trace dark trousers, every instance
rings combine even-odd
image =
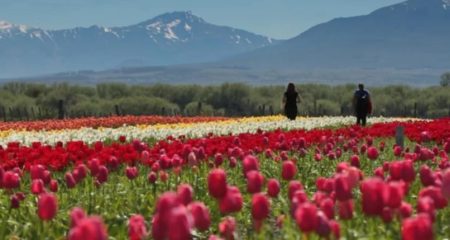
[[[367,112],[357,112],[356,115],[357,120],[356,123],[358,125],[366,126],[367,118]]]

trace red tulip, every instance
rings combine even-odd
[[[3,180],[2,183],[3,187],[7,189],[11,189],[18,188],[20,185],[20,175],[12,171],[6,171],[3,176]]]
[[[367,155],[370,160],[375,160],[377,159],[379,154],[377,148],[372,146],[368,148],[367,151]]]
[[[315,161],[321,161],[322,159],[322,157],[320,153],[316,153],[314,156]]]
[[[360,168],[360,160],[358,155],[352,155],[350,159],[350,163],[352,167],[353,166],[359,168]]]
[[[448,139],[447,142],[444,144],[443,148],[446,153],[450,153],[450,142]]]
[[[196,156],[194,152],[190,152],[188,155],[188,161],[189,165],[193,166],[198,164],[197,156]],[[164,165],[166,165],[165,163]]]
[[[351,188],[357,187],[359,184],[360,180],[362,177],[363,176],[361,170],[360,170],[357,168],[352,166],[345,170],[344,174],[346,174],[347,178],[348,181]]]
[[[331,221],[329,222],[331,227],[332,232],[335,238],[336,239],[340,239],[340,227],[339,223],[333,220],[329,220]]]
[[[265,195],[261,193],[258,193],[253,195],[252,200],[252,209],[251,213],[254,220],[263,220],[269,216],[270,208],[270,202],[266,195]]]
[[[150,182],[148,183],[154,184],[157,180],[157,174],[155,172],[151,171],[148,175],[147,180]]]
[[[404,161],[399,161],[391,162],[390,165],[389,169],[390,175],[392,180],[403,180],[408,183],[414,181],[415,177],[416,174],[414,169],[413,162],[410,160],[402,160]]]
[[[51,180],[51,172],[47,170],[44,170],[43,173],[42,179],[45,184],[49,184],[49,183]]]
[[[443,173],[442,180],[442,184],[441,189],[443,196],[447,198],[448,199],[450,199],[450,168]]]
[[[244,158],[243,163],[243,171],[245,176],[249,171],[254,170],[258,171],[259,169],[259,162],[257,158],[255,156],[251,155],[248,155]]]
[[[417,212],[419,213],[423,213],[428,215],[432,221],[434,221],[436,212],[435,209],[435,204],[432,198],[426,196],[418,199],[417,204]]]
[[[88,217],[81,219],[77,225],[71,229],[68,236],[68,240],[107,240],[108,238],[108,234],[105,226],[101,218],[96,216],[91,216],[93,217]]]
[[[256,193],[260,192],[263,186],[264,182],[264,177],[260,172],[255,170],[252,170],[246,173],[248,174],[246,175],[247,179],[247,191],[250,193]]]
[[[166,227],[167,229],[167,223],[166,223],[161,220],[161,216],[159,214],[155,214],[152,219],[152,223],[151,234],[153,239],[158,240],[163,240],[167,239],[167,232]]]
[[[32,180],[37,179],[43,179],[44,171],[46,170],[44,166],[39,164],[38,164],[30,167],[30,175]]]
[[[144,217],[140,215],[132,215],[129,221],[128,228],[128,232],[129,240],[141,240],[145,239],[147,235],[147,231]]]
[[[229,160],[229,167],[231,168],[235,168],[237,165],[237,159],[234,157],[230,157]]]
[[[177,194],[173,192],[166,192],[159,196],[156,205],[156,212],[152,220],[152,235],[154,239],[165,239],[169,237],[168,235],[170,232],[169,230],[171,226],[175,226],[173,221],[176,221],[176,227],[184,221],[183,219],[185,214],[183,214],[187,211],[184,206],[180,202]],[[174,216],[174,210],[183,207],[183,209],[179,209],[176,214],[177,214],[177,219],[173,220]],[[181,229],[179,234],[183,234],[185,229]],[[182,226],[190,229],[191,225],[187,226]],[[188,214],[186,213],[186,217],[189,217]],[[189,223],[192,221],[188,221]]]
[[[274,198],[277,197],[280,191],[280,183],[275,179],[269,179],[267,183],[267,192],[269,196]]]
[[[314,193],[312,198],[314,203],[318,206],[320,206],[320,203],[324,200],[328,198],[329,198],[328,194],[325,193],[320,191],[318,191]]]
[[[12,209],[16,209],[20,207],[20,202],[19,198],[15,195],[11,195],[10,200],[10,206]]]
[[[293,197],[295,192],[298,190],[302,190],[303,188],[303,186],[300,181],[295,180],[291,181],[290,180],[288,187],[288,196],[291,201]]]
[[[353,202],[350,198],[350,200],[342,201],[338,201],[338,206],[339,212],[338,210],[339,216],[340,218],[346,220],[351,219],[353,218],[353,214],[354,208]]]
[[[65,175],[65,181],[68,188],[74,188],[76,184],[76,182],[73,176],[70,172],[67,172]]]
[[[387,196],[384,196],[388,198],[384,200],[387,200],[386,205],[391,208],[395,209],[400,207],[402,203],[403,198],[405,194],[404,187],[404,183],[402,182],[390,182],[385,188]]]
[[[362,206],[363,212],[367,215],[371,216],[376,215],[380,215],[384,207],[385,198],[384,193],[385,195],[385,185],[383,181],[377,178],[372,178],[366,180],[362,182],[361,186],[362,200]]]
[[[107,166],[101,165],[98,170],[98,172],[96,176],[96,178],[101,184],[107,182],[109,173],[108,169],[105,167]]]
[[[431,140],[432,138],[431,133],[427,131],[422,131],[420,134],[420,138],[421,142],[427,142]]]
[[[282,165],[282,177],[284,180],[288,180],[288,181],[293,179],[297,173],[297,168],[295,164],[291,161],[284,161]]]
[[[447,199],[443,196],[441,189],[437,188],[439,187],[430,186],[429,187],[423,188],[419,193],[419,198],[428,197],[429,197],[433,200],[435,208],[440,209],[445,208],[448,204],[448,203]]]
[[[44,192],[45,191],[44,186],[44,182],[40,179],[34,179],[33,181],[32,179],[31,188],[31,192],[36,195],[37,195]]]
[[[162,182],[166,182],[169,176],[169,175],[168,173],[164,171],[160,171],[159,174],[159,178]]]
[[[401,156],[403,150],[402,149],[400,146],[395,146],[394,149],[394,155],[398,157]]]
[[[208,209],[202,202],[193,202],[188,205],[188,209],[192,216],[194,221],[194,226],[200,231],[205,231],[209,228],[211,223],[209,210]]]
[[[317,215],[318,222],[316,230],[315,230],[316,232],[319,236],[327,238],[329,235],[331,231],[331,227],[328,219],[324,213],[320,211],[319,211]]]
[[[86,217],[86,214],[83,209],[79,208],[80,207],[76,207],[72,209],[70,213],[70,218],[71,228],[73,228],[78,225],[79,222]]]
[[[166,218],[165,220],[166,216],[168,218],[170,214],[170,211],[176,207],[180,206],[181,204],[180,202],[177,194],[173,192],[166,192],[159,196],[159,197],[156,204],[156,213],[161,215],[164,219],[163,219],[165,222]]]
[[[295,219],[298,225],[302,232],[307,233],[309,233],[316,230],[318,223],[317,210],[316,206],[310,203],[304,203],[298,207],[295,213]]]
[[[80,165],[77,165],[76,170],[78,170],[79,176],[82,180],[83,179],[87,176],[87,171],[88,167],[87,169],[86,165],[82,164],[78,164]]]
[[[177,191],[178,197],[181,203],[185,205],[188,205],[191,201],[192,203],[193,195],[193,191],[192,187],[188,184],[181,184],[180,186],[179,184]]]
[[[219,224],[219,231],[220,233],[225,239],[230,240],[234,240],[234,233],[236,229],[236,222],[234,218],[232,217],[226,217],[226,218],[222,220]]]
[[[420,214],[415,217],[416,218],[411,218],[405,219],[402,223],[402,239],[405,240],[430,240],[434,239],[433,228],[432,223],[430,219],[427,215]]]
[[[408,183],[414,182],[416,174],[414,168],[413,162],[410,160],[405,160],[403,161],[402,172],[402,176],[404,181]]]
[[[426,165],[422,165],[420,168],[419,172],[420,176],[420,179],[423,185],[426,186],[434,185],[435,181],[435,177],[432,170]]]
[[[222,154],[220,153],[216,153],[214,157],[214,162],[216,167],[218,167],[222,164],[224,159]]]
[[[334,201],[329,198],[325,199],[320,203],[320,208],[324,213],[327,217],[329,219],[334,219],[335,211],[334,209],[335,207]]]
[[[226,214],[234,212],[237,212],[241,210],[243,205],[243,199],[241,194],[238,188],[233,186],[230,187],[229,186],[225,196],[225,197],[221,198],[219,202],[219,207],[220,211],[222,214]]]
[[[90,170],[92,176],[96,176],[98,172],[100,165],[100,161],[96,158],[91,159],[88,163],[88,166]]]
[[[412,206],[408,203],[404,202],[403,201],[399,209],[399,213],[401,217],[401,218],[406,219],[404,218],[409,218],[412,214],[413,210]]]
[[[374,170],[374,174],[375,176],[381,178],[379,179],[384,179],[384,172],[382,167],[378,167]]]
[[[335,177],[335,185],[334,183],[335,188],[336,198],[340,201],[346,201],[350,199],[352,199],[352,190],[347,176],[342,174],[340,174]]]
[[[383,208],[383,210],[381,214],[381,217],[384,223],[388,223],[392,222],[393,218],[393,212],[391,208],[387,207]]]
[[[224,197],[227,191],[227,187],[226,174],[224,170],[220,169],[214,169],[212,170],[211,170],[208,176],[208,190],[210,195],[215,198],[219,199]]]
[[[52,193],[44,193],[39,196],[38,203],[38,214],[41,220],[48,221],[54,218],[58,210],[58,204],[56,196]]]
[[[135,179],[138,175],[138,171],[137,167],[132,167],[128,166],[125,170],[126,175],[129,180],[131,180]]]
[[[208,240],[225,240],[215,235],[210,235],[208,238]]]
[[[295,213],[299,206],[305,203],[309,202],[308,197],[305,191],[301,190],[297,190],[294,194],[294,195],[291,201],[291,215],[295,217]]]
[[[56,180],[52,179],[50,182],[49,187],[50,191],[55,192],[59,191],[58,190],[58,182]]]

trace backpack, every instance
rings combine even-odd
[[[355,96],[357,101],[356,104],[359,107],[368,107],[369,103],[369,93],[367,91],[363,90],[359,90],[355,92]]]

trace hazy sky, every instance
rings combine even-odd
[[[283,39],[293,37],[312,26],[338,17],[361,15],[369,13],[377,8],[400,2],[403,0],[0,0],[0,20],[5,20],[14,23],[18,23],[48,29],[58,29],[92,25],[111,26],[123,26],[137,23],[151,18],[162,13],[181,10],[189,10],[211,23],[239,28],[276,38]]]

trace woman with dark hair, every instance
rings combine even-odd
[[[293,83],[289,83],[286,91],[284,94],[283,98],[284,112],[288,119],[293,120],[295,120],[298,112],[297,105],[300,101],[300,98],[298,92],[297,92],[294,84]]]

